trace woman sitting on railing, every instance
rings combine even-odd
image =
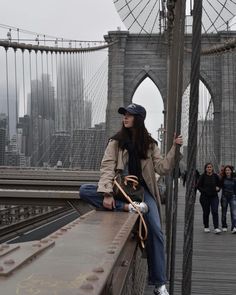
[[[101,176],[97,187],[93,185],[83,185],[80,189],[80,197],[96,207],[123,211],[135,212],[137,207],[144,215],[148,230],[147,242],[146,245],[149,275],[149,284],[155,285],[154,294],[159,295],[168,295],[165,285],[166,281],[164,239],[161,227],[160,209],[161,203],[156,180],[155,172],[161,175],[169,173],[174,166],[175,152],[177,144],[181,145],[183,141],[181,136],[175,137],[172,148],[163,160],[156,142],[146,130],[144,122],[146,115],[146,110],[140,105],[132,104],[125,108],[123,107],[119,108],[118,112],[124,115],[122,127],[120,131],[109,140],[101,165]],[[127,174],[136,175],[144,189],[144,202],[136,203],[134,207],[130,204],[115,199],[113,193],[113,181],[117,170],[120,170]]]

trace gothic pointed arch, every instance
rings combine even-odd
[[[153,138],[158,139],[158,134],[157,130],[164,126],[164,113],[163,115],[164,106],[163,99],[159,90],[157,86],[149,76],[147,75],[143,81],[139,84],[135,91],[135,92],[132,97],[132,102],[140,104],[146,108],[147,114],[145,121],[145,124],[148,131],[151,134]]]
[[[133,79],[130,84],[129,87],[128,91],[126,92],[128,100],[129,98],[130,100],[133,96],[135,92],[140,85],[146,78],[150,78],[150,79],[155,85],[159,91],[161,95],[162,98],[166,97],[166,87],[162,80],[151,70],[141,70]],[[164,99],[163,100],[164,102]]]

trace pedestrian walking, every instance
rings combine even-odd
[[[197,185],[197,189],[201,192],[200,199],[200,203],[202,207],[203,212],[203,216],[204,232],[208,233],[209,231],[210,233],[209,222],[209,217],[211,211],[212,215],[212,216],[214,228],[214,233],[218,234],[222,232],[219,228],[219,217],[218,213],[219,201],[218,193],[220,190],[220,180],[217,174],[213,172],[213,167],[212,163],[206,163],[204,167],[204,172],[200,177]]]
[[[228,228],[227,221],[227,212],[228,206],[230,207],[231,221],[231,231],[234,235],[236,232],[236,181],[234,177],[233,176],[233,167],[227,164],[224,168],[222,175],[221,183],[222,189],[221,204],[222,214],[221,218],[222,224],[222,228],[223,232],[227,232]]]

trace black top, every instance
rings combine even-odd
[[[208,175],[205,173],[204,173],[200,176],[197,187],[201,194],[206,196],[208,197],[212,197],[217,196],[217,192],[216,187],[219,187],[220,189],[220,180],[217,174],[213,173],[212,175]]]

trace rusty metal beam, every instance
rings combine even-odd
[[[137,241],[133,237],[133,230],[138,218],[138,214],[133,214],[122,212],[109,212],[93,211],[71,223],[42,240],[29,243],[17,244],[11,249],[3,244],[0,250],[3,254],[0,258],[0,294],[25,294],[29,292],[36,292],[44,294],[50,294],[83,295],[87,294],[94,295],[110,294],[109,290],[115,295],[120,294],[126,282],[130,267],[135,257],[134,255],[137,250]]]

